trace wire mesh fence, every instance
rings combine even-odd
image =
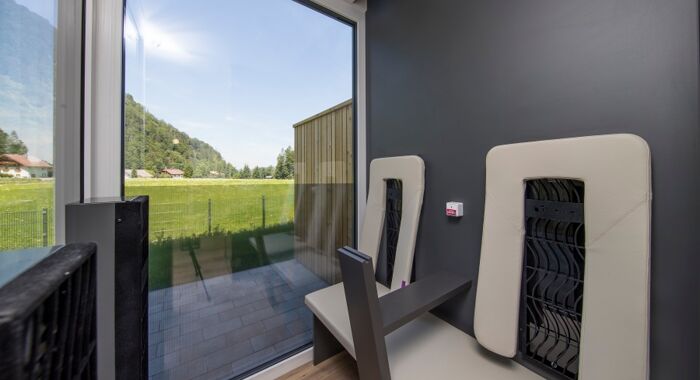
[[[150,241],[155,241],[200,235],[215,232],[234,232],[268,227],[292,222],[294,215],[293,193],[269,195],[262,194],[227,200],[208,199],[185,202],[181,200],[164,200],[150,203]],[[0,212],[0,251],[52,245],[54,241],[53,209],[45,208],[38,210]]]
[[[240,197],[230,200],[217,200],[213,199],[195,200],[189,202],[175,201],[163,201],[151,204],[150,217],[150,233],[152,241],[200,235],[215,232],[235,232],[243,230],[251,230],[292,222],[294,215],[293,194],[288,194],[272,196],[261,195],[246,197]]]
[[[36,210],[18,211],[4,212],[0,213],[0,251],[52,245],[54,242],[54,223],[53,210],[48,208]]]

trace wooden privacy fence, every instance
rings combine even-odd
[[[325,281],[332,284],[340,281],[340,271],[336,249],[346,245],[353,245],[355,216],[354,209],[354,141],[353,107],[352,100],[348,100],[294,125],[295,139],[295,258]]]

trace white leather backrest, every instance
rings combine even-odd
[[[648,145],[640,137],[627,134],[617,134],[504,145],[493,148],[486,157],[486,192],[481,253],[476,298],[474,328],[479,343],[489,350],[504,356],[513,357],[517,349],[519,308],[523,256],[525,180],[537,178],[569,178],[583,181],[585,188],[584,211],[586,245],[579,378],[583,380],[606,379],[644,379],[648,378],[649,276],[651,210],[651,160]]]
[[[416,155],[374,159],[370,165],[369,193],[364,217],[359,237],[358,250],[372,257],[375,270],[383,230],[386,204],[386,179],[396,179],[402,181],[402,203],[401,218],[391,286],[392,290],[399,288],[404,280],[408,285],[411,276],[416,238],[422,206],[424,189],[424,176],[425,168],[423,160]]]

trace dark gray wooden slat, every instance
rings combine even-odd
[[[377,294],[372,261],[370,257],[350,247],[338,249],[344,282],[344,286],[359,374],[361,379],[375,380],[387,380],[391,379],[384,336],[451,298],[467,291],[471,285],[471,281],[456,275],[444,272],[429,276],[410,285],[379,298]]]
[[[385,341],[383,331],[382,319],[374,277],[373,266],[369,257],[349,247],[338,249],[340,253],[340,264],[343,275],[345,293],[355,350],[355,354],[360,378],[364,380],[387,380],[391,379]]]
[[[441,272],[429,276],[411,284],[405,288],[399,289],[387,294],[379,299],[385,336],[424,313],[433,309],[453,297],[465,292],[471,288],[471,282],[465,278],[446,272]]]

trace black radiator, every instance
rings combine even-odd
[[[383,233],[377,260],[377,266],[375,278],[378,282],[390,288],[393,276],[394,266],[402,213],[402,184],[401,180],[395,179],[386,179],[385,215]]]
[[[521,301],[519,356],[522,360],[542,368],[554,378],[577,379],[582,313],[585,251],[584,198],[584,182],[568,179],[536,179],[526,181],[525,214],[525,232],[523,278]]]
[[[95,280],[96,262],[95,258],[96,246],[92,244],[73,244],[64,247],[42,260],[12,280],[0,289],[0,378],[9,380],[30,379],[96,379],[96,284]]]

